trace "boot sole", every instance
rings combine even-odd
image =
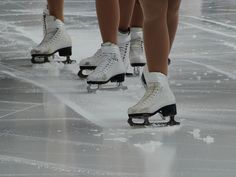
[[[142,67],[146,65],[146,63],[132,63],[131,66],[134,67]]]
[[[65,48],[59,49],[56,51],[52,53],[48,54],[34,54],[30,55],[34,58],[37,57],[49,57],[53,55],[58,52],[59,54],[59,56],[71,56],[72,54],[72,47],[67,47]]]
[[[125,78],[125,74],[119,74],[115,76],[114,76],[108,80],[106,81],[87,81],[87,84],[100,84],[98,85],[102,84],[105,84],[111,81],[112,82],[118,82],[119,83],[124,82]]]
[[[169,105],[161,108],[153,113],[143,113],[133,114],[129,114],[129,117],[132,118],[139,119],[143,119],[147,117],[150,117],[158,113],[159,113],[164,117],[170,116],[174,116],[178,113],[177,112],[176,104],[171,104],[173,105]]]

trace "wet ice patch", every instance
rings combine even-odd
[[[208,135],[206,137],[202,137],[200,133],[201,133],[201,130],[199,129],[195,129],[192,131],[188,133],[192,134],[194,139],[200,140],[208,144],[214,143],[214,138]]]
[[[16,77],[17,76],[13,73],[8,71],[1,71],[2,73],[12,77]]]
[[[49,62],[51,63],[37,64],[32,66],[35,71],[40,71],[38,72],[42,73],[42,71],[47,71],[46,75],[47,74],[48,75],[49,74],[51,76],[59,76],[60,74],[60,70],[61,72],[62,68],[63,70],[65,65],[63,63],[53,62]]]
[[[51,63],[37,64],[32,66],[36,69],[45,69],[50,70],[59,69],[63,69],[64,68],[64,64],[63,63],[53,62],[49,62]]]
[[[226,42],[222,43],[226,46],[227,46],[233,49],[234,50],[236,50],[236,47],[235,43]]]
[[[192,35],[192,38],[195,39],[197,38],[197,35]]]
[[[199,82],[201,80],[201,76],[198,76],[196,77]]]
[[[127,138],[118,137],[114,138],[105,139],[103,140],[110,141],[115,141],[124,142],[124,143],[128,141],[128,139]]]
[[[134,144],[135,147],[139,148],[144,151],[150,153],[154,153],[158,147],[159,148],[161,145],[162,147],[162,143],[158,141],[150,141],[150,142],[143,144]]]
[[[93,134],[93,136],[100,137],[104,135],[104,133],[96,133],[98,134]]]

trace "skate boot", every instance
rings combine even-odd
[[[147,84],[145,76],[148,75],[144,73],[148,73],[148,68],[146,67],[148,66],[144,67],[143,72],[141,76],[141,81],[143,86],[147,91]],[[171,61],[172,60],[168,59],[168,65],[170,65]]]
[[[131,66],[134,68],[134,72],[133,72],[135,76],[140,75],[140,68],[144,66],[146,63],[146,59],[144,50],[143,39],[143,33],[142,28],[131,28],[131,32],[130,53],[129,55],[130,61]]]
[[[87,83],[89,84],[87,88],[89,93],[90,92],[95,91],[98,89],[104,89],[100,86],[109,82],[115,82],[119,85],[118,86],[114,88],[119,88],[126,89],[126,88],[122,86],[122,82],[124,82],[125,76],[125,66],[123,62],[121,57],[119,48],[117,45],[110,43],[104,43],[101,48],[102,52],[102,60],[100,63],[93,72],[89,75],[87,79]],[[96,88],[92,88],[92,85],[98,85],[98,87]]]
[[[44,38],[40,44],[31,50],[32,62],[33,63],[43,63],[50,62],[48,58],[54,55],[54,54],[58,52],[60,56],[66,57],[66,60],[62,63],[69,64],[75,61],[70,60],[70,56],[72,55],[72,44],[70,36],[67,33],[64,26],[64,23],[58,19],[54,19],[56,18],[47,14],[47,11],[45,11],[43,16],[44,25],[43,29],[45,34]]]
[[[89,70],[91,74],[91,71],[95,70],[96,68],[102,60],[102,52],[101,48],[99,49],[98,49],[96,53],[92,56],[84,59],[80,61],[79,66],[80,64],[80,71],[78,72],[78,76],[82,79],[84,79],[88,77],[89,73]]]
[[[101,48],[97,50],[97,52],[91,57],[86,58],[80,61],[80,71],[78,72],[78,76],[83,79],[88,77],[89,73],[89,70],[91,74],[91,70],[95,70],[95,69],[102,60],[102,52]],[[120,50],[121,56],[125,65],[126,71],[129,65],[129,59],[130,41],[130,33],[120,33],[119,31],[118,36],[118,45]]]
[[[175,121],[175,115],[177,114],[176,103],[175,97],[169,86],[167,76],[161,73],[157,72],[145,72],[145,76],[147,84],[147,89],[145,94],[139,102],[134,106],[128,109],[128,113],[129,117],[128,122],[131,126],[148,126],[152,125],[157,126],[170,126],[179,125],[180,123]],[[151,122],[150,123],[149,118],[157,113],[165,120],[166,117],[170,117],[170,118],[168,122]],[[142,121],[140,124],[140,120]]]

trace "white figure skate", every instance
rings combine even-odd
[[[135,76],[140,75],[140,70],[146,63],[146,59],[144,50],[143,39],[143,32],[142,28],[131,28],[131,35],[130,48],[130,52],[129,56],[130,60],[130,64],[134,69],[133,73],[134,73]]]
[[[128,109],[128,113],[129,117],[128,122],[131,126],[148,126],[152,125],[161,126],[168,126],[179,125],[180,123],[176,121],[175,120],[175,116],[177,113],[176,104],[176,100],[174,95],[169,86],[167,76],[161,73],[155,72],[148,72],[145,66],[144,70],[144,74],[146,79],[147,87],[146,93],[138,103],[132,107]],[[161,115],[164,121],[166,117],[170,117],[169,121],[167,122],[162,122],[150,123],[149,118],[157,113]],[[138,123],[133,121],[136,120],[143,120],[143,123]]]
[[[90,92],[95,91],[98,89],[102,89],[101,86],[109,82],[115,82],[119,85],[118,86],[114,88],[120,88],[124,89],[126,88],[122,86],[122,82],[124,82],[125,78],[125,73],[126,71],[124,63],[121,57],[119,48],[117,45],[109,43],[104,43],[101,48],[102,52],[102,60],[100,63],[93,72],[89,75],[87,79],[88,87],[88,91]],[[93,90],[92,85],[98,85],[98,87],[94,89]]]
[[[67,33],[64,26],[64,23],[58,19],[55,19],[55,17],[49,15],[47,10],[45,10],[43,14],[43,27],[44,35],[45,35],[41,43],[37,46],[31,50],[32,62],[33,63],[41,63],[50,62],[48,58],[54,55],[54,54],[58,52],[60,56],[66,57],[66,60],[62,63],[69,64],[75,61],[70,60],[70,56],[72,55],[72,42],[70,37]]]

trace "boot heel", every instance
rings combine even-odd
[[[69,47],[61,49],[58,51],[60,56],[71,56],[72,54],[72,47]]]
[[[117,75],[112,78],[111,77],[111,82],[120,82],[118,83],[124,82],[125,78],[125,74],[121,74]]]
[[[163,107],[160,111],[160,113],[165,117],[170,116],[174,116],[178,113],[177,112],[176,104],[172,104],[174,105],[170,105]]]

